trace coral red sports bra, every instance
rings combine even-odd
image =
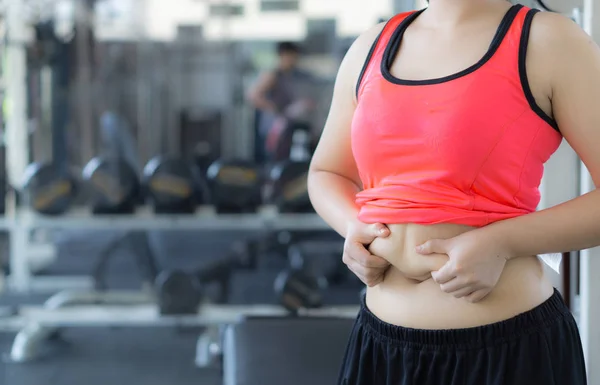
[[[562,138],[555,121],[544,113],[536,103],[528,84],[525,63],[531,23],[536,11],[516,4],[507,12],[486,55],[474,65],[456,74],[439,79],[419,81],[398,79],[389,70],[398,50],[404,31],[423,11],[398,14],[388,22],[373,45],[357,85],[357,107],[352,124],[352,148],[364,190],[357,194],[356,201],[360,208],[359,219],[364,222],[433,224],[446,223],[480,226],[535,211],[540,199],[539,187],[543,173],[544,164],[559,146]]]

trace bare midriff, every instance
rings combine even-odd
[[[505,320],[528,311],[541,304],[553,294],[553,286],[544,274],[543,264],[537,256],[525,256],[513,259],[507,263],[498,283],[492,292],[480,302],[471,303],[464,299],[457,299],[450,294],[444,293],[431,277],[431,271],[436,271],[448,261],[447,255],[419,255],[415,250],[417,246],[431,239],[448,239],[473,229],[466,226],[447,224],[425,226],[413,224],[390,224],[391,235],[387,238],[378,238],[368,247],[372,253],[389,261],[392,265],[382,283],[367,290],[367,307],[381,320],[390,324],[419,329],[454,329],[481,326]]]

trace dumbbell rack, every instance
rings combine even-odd
[[[42,216],[26,208],[19,208],[11,215],[0,221],[0,228],[10,232],[10,257],[11,273],[7,282],[10,290],[17,292],[28,292],[35,288],[37,279],[31,273],[27,256],[29,252],[29,234],[35,230],[83,230],[142,231],[156,230],[177,231],[188,230],[205,231],[250,230],[258,233],[282,230],[325,230],[329,228],[327,224],[315,214],[280,214],[274,207],[268,206],[261,207],[255,214],[217,214],[213,208],[205,206],[197,209],[196,213],[185,215],[174,215],[154,214],[150,208],[142,207],[132,215],[93,215],[90,210],[84,209],[73,210],[61,216],[53,217]],[[49,286],[41,281],[40,287]],[[50,279],[57,281],[56,277]]]
[[[87,290],[66,290],[54,295],[41,306],[21,306],[15,315],[0,318],[0,330],[19,331],[12,348],[11,356],[14,361],[25,362],[35,358],[42,343],[59,328],[68,327],[145,326],[163,327],[168,326],[195,326],[233,323],[245,316],[284,316],[289,313],[281,307],[268,305],[236,306],[204,304],[198,314],[185,316],[160,316],[154,293],[141,291],[133,292],[98,292]],[[10,245],[11,273],[8,286],[14,291],[26,292],[31,290],[34,278],[30,271],[27,257],[30,232],[37,229],[56,230],[79,230],[83,229],[132,231],[157,230],[195,230],[199,231],[254,230],[259,234],[285,230],[325,230],[329,228],[326,223],[315,214],[280,214],[274,207],[264,206],[253,214],[217,214],[212,207],[201,207],[192,215],[156,215],[148,208],[141,208],[133,215],[92,215],[90,211],[83,209],[75,210],[58,217],[41,216],[25,208],[19,208],[0,222],[0,227],[10,232]],[[350,306],[302,311],[299,315],[326,317],[355,317],[359,308]]]

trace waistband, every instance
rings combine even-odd
[[[428,347],[432,349],[457,348],[471,349],[500,344],[510,340],[517,339],[522,336],[534,333],[547,326],[571,314],[560,293],[555,289],[553,294],[548,300],[531,310],[504,321],[482,326],[460,329],[438,330],[427,330],[415,329],[389,324],[379,319],[367,308],[365,295],[362,299],[362,305],[359,314],[358,322],[367,328],[379,338],[394,344],[423,348]]]

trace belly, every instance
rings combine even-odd
[[[472,229],[470,227],[455,225],[443,225],[425,226],[410,224],[403,225],[390,225],[391,237],[376,240],[368,247],[372,253],[388,260],[392,265],[383,282],[377,286],[367,290],[367,305],[373,313],[386,322],[407,327],[423,329],[450,329],[480,326],[504,320],[529,310],[542,303],[552,295],[553,287],[545,277],[542,262],[535,256],[525,256],[508,262],[498,284],[492,293],[482,301],[472,304],[463,299],[458,299],[441,291],[440,287],[431,278],[431,272],[439,269],[449,259],[444,255],[423,256],[416,253],[415,247],[431,239],[448,239]]]

